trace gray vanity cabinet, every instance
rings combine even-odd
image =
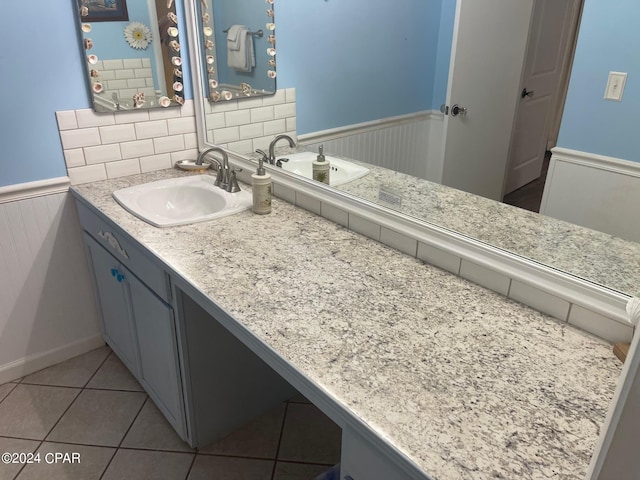
[[[176,326],[173,309],[169,302],[168,277],[158,264],[153,262],[116,230],[82,205],[78,204],[79,217],[85,231],[83,236],[95,284],[96,294],[101,315],[101,329],[106,341],[144,388],[159,409],[183,439],[187,439]]]
[[[111,255],[101,247],[88,235],[84,233],[84,240],[92,268],[99,309],[101,314],[101,328],[104,338],[112,349],[133,374],[138,378],[139,372],[134,325],[131,318],[129,296],[129,272]]]

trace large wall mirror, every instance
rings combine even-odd
[[[232,1],[202,0],[196,3],[200,40],[200,54],[202,63],[205,67],[201,76],[208,100],[213,103],[240,98],[275,94],[276,88],[276,42],[274,0],[238,0]]]
[[[184,101],[184,85],[183,81],[180,36],[174,0],[77,0],[79,22],[82,35],[82,45],[86,58],[88,85],[96,112],[110,112],[120,110],[163,108],[182,105]]]
[[[528,87],[536,93],[497,102],[481,88],[475,88],[475,99],[462,95],[454,99],[452,92],[462,79],[472,86],[491,81],[506,89],[504,82],[519,85],[531,18],[537,15],[534,0],[521,2],[486,1],[511,18],[508,22],[487,8],[460,19],[458,30],[453,31],[459,3],[472,5],[486,2],[462,2],[454,0],[403,0],[402,6],[371,7],[370,2],[299,2],[278,0],[278,64],[283,67],[279,76],[280,88],[296,87],[297,127],[300,143],[314,151],[323,143],[325,154],[351,158],[368,167],[371,173],[352,182],[328,188],[334,192],[344,192],[460,234],[617,291],[635,294],[640,262],[640,247],[633,242],[615,241],[603,234],[596,243],[583,237],[581,229],[531,212],[521,211],[522,224],[514,223],[508,213],[513,208],[498,201],[495,195],[479,194],[468,185],[482,176],[491,189],[498,183],[501,197],[506,165],[477,166],[479,156],[507,158],[511,140],[484,133],[488,148],[475,141],[447,141],[447,134],[479,124],[499,122],[477,112],[512,103],[496,114],[506,118],[519,102],[535,105],[544,98],[539,87]],[[458,74],[452,43],[455,34],[458,41],[467,29],[499,33],[497,56],[521,55],[520,65],[508,70],[491,65],[488,55],[472,54],[462,60],[467,72]],[[550,1],[564,6],[567,24],[561,31],[576,29],[581,0]],[[381,137],[376,137],[376,122],[389,118],[399,119]],[[556,45],[559,32],[549,33],[543,21],[537,38]],[[393,129],[411,123],[412,128],[403,130],[419,140],[394,136]],[[311,34],[319,24],[328,28],[320,49],[317,36]],[[561,106],[556,106],[543,125],[551,130]],[[538,225],[548,230],[544,239],[525,225]],[[538,142],[533,149],[544,154],[546,143]],[[447,148],[454,161],[449,166],[443,153]],[[468,205],[467,211],[455,210],[457,204]],[[561,85],[567,78],[560,75],[557,80]],[[234,3],[230,0],[212,0],[221,3]],[[557,26],[557,13],[550,22]],[[452,111],[455,104],[459,105],[455,117]],[[249,157],[250,150],[237,153]],[[264,0],[259,8],[264,16]],[[549,69],[545,62],[539,70]],[[446,115],[439,110],[443,104]]]

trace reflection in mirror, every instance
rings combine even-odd
[[[181,48],[178,27],[178,21],[173,0],[114,0],[107,2],[100,0],[77,0],[83,48],[85,52],[90,93],[96,112],[109,112],[119,110],[163,108],[182,105],[184,101],[184,90],[182,71]]]
[[[202,72],[204,88],[210,102],[216,102],[240,98],[274,94],[276,90],[276,80],[274,0],[201,0],[196,6],[199,21],[202,62],[207,72]]]
[[[367,175],[332,189],[345,192],[413,217],[419,221],[436,225],[545,265],[625,293],[637,293],[640,245],[556,220],[438,184],[443,176],[443,165],[433,161],[442,158],[445,120],[466,126],[475,121],[479,110],[465,99],[453,101],[468,110],[468,114],[453,117],[440,112],[440,105],[447,103],[447,85],[452,49],[456,1],[412,2],[416,9],[428,8],[427,4],[440,4],[440,12],[388,10],[365,9],[365,1],[354,0],[348,7],[341,3],[323,1],[310,7],[294,1],[279,5],[279,42],[294,58],[280,58],[279,63],[288,62],[287,72],[296,69],[295,78],[280,79],[284,84],[296,89],[298,141],[314,154],[322,144],[325,154],[349,160],[370,170]],[[304,34],[313,25],[330,24],[331,40],[321,49],[315,48],[316,39]],[[317,66],[331,63],[334,72],[341,72],[336,77],[317,75]],[[353,36],[353,19],[356,11],[364,14],[359,19],[357,36]],[[517,102],[528,103],[535,97],[521,96],[521,86],[516,92]],[[373,26],[385,25],[384,43]],[[203,122],[216,122],[214,116],[204,116]],[[477,156],[472,154],[461,158],[476,162]],[[547,33],[539,37],[548,40],[556,37]],[[528,91],[539,93],[539,89],[526,85]],[[382,55],[385,59],[385,68],[379,69]],[[481,97],[484,91],[476,88],[475,95]],[[214,130],[216,125],[210,123],[205,130]],[[252,151],[239,151],[240,155],[249,155]],[[282,151],[279,156],[289,156],[290,152]],[[474,142],[465,142],[473,150]],[[579,6],[580,2],[563,2]],[[419,52],[411,48],[419,44]]]

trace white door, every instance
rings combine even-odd
[[[570,33],[577,16],[579,8],[579,0],[535,0],[533,21],[528,43],[528,50],[525,65],[520,97],[511,147],[505,194],[510,192],[538,178],[541,174],[550,126],[558,97],[562,72],[571,47]]]
[[[458,0],[447,97],[448,113],[445,117],[442,180],[443,184],[496,200],[502,199],[505,176],[507,168],[511,134],[515,119],[516,108],[520,98],[520,87],[533,8],[533,0]],[[454,104],[467,111],[459,110],[455,117]]]

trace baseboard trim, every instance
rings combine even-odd
[[[56,364],[104,345],[106,343],[100,334],[90,337],[43,352],[33,354],[0,366],[0,384],[9,382]]]
[[[428,110],[419,112],[391,117],[365,122],[343,126],[331,129],[323,130],[300,135],[297,137],[300,144],[306,144],[322,142],[368,132],[401,125],[409,123],[442,117],[442,113],[435,110]]]
[[[24,183],[0,187],[0,204],[22,200],[36,197],[67,192],[71,183],[69,177],[61,177]]]

